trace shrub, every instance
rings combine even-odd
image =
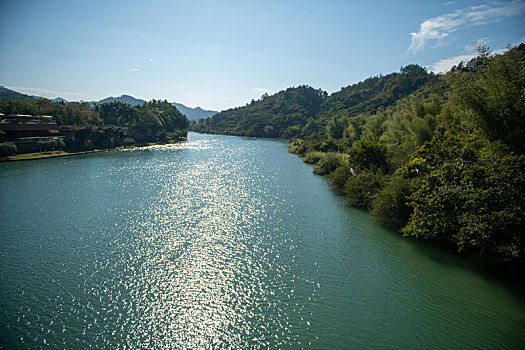
[[[323,152],[315,151],[311,151],[306,153],[303,159],[304,162],[310,164],[317,164],[319,161],[324,155],[324,153]]]
[[[389,168],[386,147],[376,141],[361,140],[349,151],[350,155],[351,163],[360,169],[373,171],[382,170],[386,172]]]
[[[64,148],[65,147],[65,143],[61,140],[51,139],[47,139],[49,140],[40,140],[37,144],[37,148],[38,148],[40,152],[51,151],[59,150]]]
[[[317,164],[318,166],[314,169],[314,173],[320,175],[327,175],[333,173],[337,168],[348,164],[348,155],[340,153],[325,153],[321,158]]]
[[[301,155],[305,153],[307,149],[305,144],[304,140],[298,139],[293,139],[295,140],[291,140],[288,146],[288,151],[289,153]]]
[[[126,137],[124,140],[124,145],[128,146],[133,145],[136,143],[135,139],[131,137]]]
[[[385,186],[378,192],[373,201],[372,206],[373,207],[372,214],[384,220],[391,222],[400,227],[404,226],[407,222],[411,212],[411,209],[406,205],[407,199],[410,194],[409,180],[398,176],[391,176],[385,182]]]
[[[362,208],[371,209],[373,200],[375,196],[381,188],[383,174],[370,172],[362,172],[348,178],[343,191],[346,193],[348,202],[352,205]]]
[[[336,142],[332,140],[329,140],[325,142],[319,142],[315,144],[314,144],[313,148],[315,151],[328,152],[338,152],[343,150],[344,146],[339,146]]]
[[[330,176],[332,183],[333,187],[338,191],[343,191],[346,183],[351,176],[353,176],[352,171],[352,169],[347,165],[342,165],[344,166],[339,166]]]
[[[3,143],[0,143],[0,157],[5,157],[17,154],[18,150],[15,144],[11,142],[7,142]]]

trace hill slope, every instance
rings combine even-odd
[[[18,92],[4,87],[5,86],[0,86],[0,99],[5,100],[32,100],[37,98],[37,97],[24,94]]]
[[[141,105],[147,102],[141,99],[138,99],[132,96],[124,94],[118,97],[115,97],[111,96],[101,100],[97,102],[97,104],[101,104],[113,102],[120,102],[132,105],[133,106]]]
[[[302,136],[320,136],[324,135],[329,120],[334,117],[352,117],[362,113],[372,112],[391,105],[401,98],[409,95],[424,85],[433,78],[433,74],[429,74],[422,67],[415,65],[410,65],[402,68],[399,73],[392,73],[385,76],[373,77],[359,83],[344,88],[328,96],[326,92],[305,86],[285,90],[271,96],[266,96],[245,106],[227,110],[219,113],[211,118],[201,121],[195,125],[194,129],[199,132],[220,133],[251,136],[288,138]]]
[[[285,138],[298,136],[305,125],[319,113],[322,103],[327,96],[326,92],[307,86],[301,86],[281,91],[271,96],[265,95],[259,100],[253,101],[245,106],[223,111],[210,118],[199,121],[195,126],[195,130],[203,132],[262,137],[280,137]]]
[[[171,104],[176,107],[182,114],[186,115],[189,120],[197,120],[210,117],[218,113],[217,111],[205,110],[199,107],[193,108],[188,107],[180,103],[174,102]],[[132,106],[138,106],[142,105],[147,101],[125,94],[118,97],[111,96],[100,100],[101,101],[92,101],[87,103],[92,107],[106,103],[119,102],[128,104]],[[28,100],[39,99],[40,97],[28,95],[0,86],[0,100]],[[61,97],[57,97],[51,100],[52,102],[71,103],[71,102]]]

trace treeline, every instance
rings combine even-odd
[[[398,226],[404,235],[441,242],[455,247],[460,251],[475,251],[483,254],[496,253],[519,259],[525,258],[525,47],[521,44],[502,55],[492,56],[484,46],[480,48],[478,57],[467,63],[458,65],[445,75],[428,74],[419,66],[409,66],[394,74],[369,79],[323,98],[319,112],[301,128],[289,145],[289,151],[301,155],[305,162],[315,164],[315,172],[329,177],[335,189],[345,195],[350,204],[369,210],[375,215]],[[205,131],[205,126],[214,126],[210,120],[197,125],[197,130]],[[241,109],[236,115],[243,115]]]
[[[0,100],[0,112],[7,114],[48,115],[53,116],[59,125],[102,125],[103,121],[87,102],[78,102],[70,103],[54,102],[50,100],[41,98],[43,99],[15,100]]]
[[[262,137],[275,137],[288,138],[300,135],[302,128],[307,124],[309,120],[313,120],[320,111],[322,102],[326,99],[327,93],[308,86],[300,86],[296,88],[290,88],[271,96],[264,94],[260,100],[253,101],[245,106],[227,110],[219,113],[210,118],[204,119],[193,125],[194,130],[201,132]]]
[[[185,139],[187,135],[188,127],[189,122],[187,118],[177,110],[177,108],[165,100],[152,100],[141,105],[134,106],[120,102],[111,102],[95,106],[94,110],[106,125],[122,125],[129,126],[131,134],[138,138],[145,139],[152,139],[156,141],[167,141]]]
[[[326,92],[307,86],[302,86],[287,89],[271,96],[264,94],[258,101],[253,101],[245,106],[227,110],[219,113],[210,118],[201,120],[192,126],[193,130],[200,132],[263,137],[291,138],[298,137],[306,137],[321,138],[325,136],[326,126],[330,118],[343,116],[350,117],[388,107],[402,97],[410,94],[435,77],[427,73],[422,67],[415,65],[410,65],[401,69],[401,73],[393,73],[386,76],[373,77],[354,85],[345,88],[329,96]]]
[[[113,102],[96,105],[92,108],[87,102],[78,102],[72,103],[54,102],[44,99],[36,100],[0,100],[0,113],[9,114],[50,115],[56,119],[58,125],[76,125],[80,126],[89,125],[93,126],[112,125],[128,126],[130,135],[142,141],[158,141],[165,142],[175,140],[186,139],[189,120],[167,101],[153,100],[138,106],[133,106],[119,102]]]

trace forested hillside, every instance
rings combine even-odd
[[[328,96],[324,92],[307,87],[286,90],[239,108],[223,112],[196,125],[197,131],[256,136],[293,138],[288,151],[301,155],[305,162],[316,164],[315,173],[329,177],[335,189],[345,195],[350,204],[369,210],[378,217],[396,224],[404,235],[441,242],[462,251],[475,251],[481,254],[494,253],[518,259],[525,258],[525,47],[521,44],[502,55],[492,55],[483,46],[475,59],[457,66],[445,75],[434,75],[415,65],[406,66],[398,73],[368,79]]]
[[[6,100],[0,99],[0,112],[6,114],[50,115],[54,117],[59,125],[101,125],[103,122],[98,115],[90,106],[88,102],[79,102],[67,103],[55,102],[45,99],[11,100]]]
[[[303,136],[324,137],[326,126],[331,118],[350,117],[388,107],[402,97],[410,94],[434,78],[422,68],[416,65],[410,65],[402,68],[400,73],[393,73],[386,76],[373,77],[359,83],[347,87],[329,96],[326,92],[307,86],[300,86],[296,88],[290,88],[271,96],[265,94],[260,99],[245,106],[221,112],[212,117],[201,121],[194,126],[195,130],[201,132],[267,137],[289,138]]]
[[[0,99],[11,100],[30,100],[35,99],[35,97],[24,94],[8,89],[3,86],[0,86]]]
[[[200,120],[195,126],[195,130],[202,132],[263,137],[277,137],[288,138],[300,135],[303,127],[319,113],[323,100],[327,97],[327,93],[308,86],[300,86],[296,88],[290,88],[271,96],[263,95],[260,100],[253,101],[245,106],[224,111],[217,114],[210,118]]]
[[[104,124],[116,124],[129,126],[132,134],[145,136],[154,135],[157,140],[164,141],[174,139],[185,138],[187,133],[188,122],[187,118],[178,111],[173,105],[166,101],[157,100],[153,100],[140,105],[132,106],[132,105],[120,102],[113,102],[97,105],[94,110],[97,114],[98,113]]]

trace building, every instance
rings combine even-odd
[[[55,137],[59,135],[59,128],[52,116],[36,116],[15,114],[7,115],[0,114],[0,131],[3,133],[2,138],[9,140],[31,137]]]

